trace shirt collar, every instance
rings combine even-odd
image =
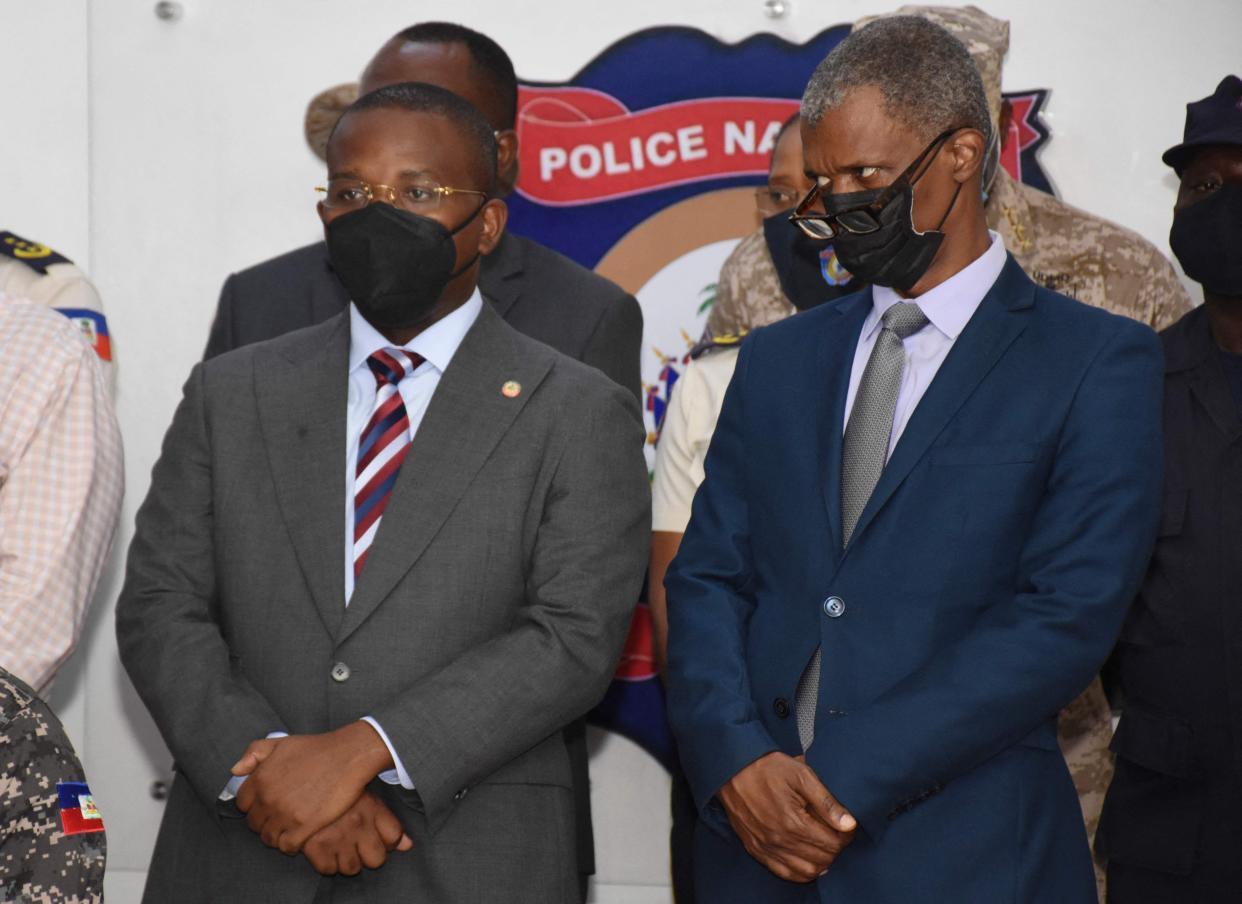
[[[482,310],[482,298],[477,286],[469,299],[462,305],[417,335],[402,347],[421,356],[441,373],[445,371],[467,333]],[[350,333],[349,373],[366,366],[367,357],[377,351],[394,345],[362,316],[356,305],[351,302],[349,307]]]
[[[999,233],[989,230],[991,242],[987,250],[963,269],[929,291],[913,299],[902,298],[892,287],[872,286],[873,307],[864,324],[863,335],[868,338],[879,328],[882,316],[889,307],[900,302],[912,301],[917,303],[933,326],[952,341],[956,339],[1003,270],[1007,258],[1004,242]]]

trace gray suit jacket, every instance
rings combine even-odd
[[[643,574],[649,526],[649,497],[638,406],[630,396],[595,372],[515,332],[486,305],[443,376],[409,452],[349,607],[343,605],[347,316],[199,364],[191,374],[139,516],[116,620],[122,660],[176,760],[176,775],[149,876],[146,901],[310,903],[321,880],[307,862],[266,848],[241,820],[221,817],[216,800],[232,763],[250,741],[274,730],[320,733],[370,713],[384,726],[418,788],[413,792],[373,783],[415,839],[415,849],[360,879],[332,879],[334,901],[573,901],[578,898],[570,766],[561,729],[597,702],[610,680]],[[523,388],[512,400],[499,391],[511,379]],[[349,666],[347,681],[329,677],[336,662]]]
[[[510,325],[561,352],[600,370],[639,397],[642,314],[637,301],[617,285],[539,243],[507,232],[495,250],[481,261],[479,290]],[[267,339],[332,318],[348,304],[348,295],[331,269],[325,243],[316,242],[229,276],[224,284],[204,356],[208,358],[240,346]]]
[[[505,320],[521,332],[599,370],[631,391],[641,403],[640,351],[643,323],[639,303],[616,285],[541,244],[506,232],[495,250],[481,261],[479,286],[482,294]],[[325,242],[316,242],[231,275],[224,283],[204,357],[209,358],[244,345],[269,339],[334,318],[348,305],[348,294],[332,270]],[[579,870],[585,876],[594,873],[594,849],[589,790],[588,754],[583,720],[578,720],[566,729],[575,780],[575,806],[577,811]]]

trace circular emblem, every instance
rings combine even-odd
[[[501,391],[504,396],[508,398],[515,398],[519,396],[522,388],[519,382],[513,381],[507,381],[502,387]]]
[[[821,270],[823,277],[828,284],[834,286],[840,286],[852,280],[852,275],[842,265],[836,255],[835,250],[832,246],[828,246],[820,254]]]

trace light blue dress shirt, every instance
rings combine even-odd
[[[862,377],[880,331],[882,315],[893,305],[902,302],[916,302],[931,323],[903,340],[906,363],[898,396],[888,452],[890,456],[915,409],[962,331],[998,278],[1008,259],[1002,238],[996,232],[989,232],[992,240],[988,249],[966,267],[942,283],[917,298],[903,298],[892,287],[872,286],[873,307],[864,322],[855,351],[845,409],[843,431],[848,422]]]

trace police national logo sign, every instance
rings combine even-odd
[[[642,367],[650,457],[670,387],[684,367],[688,351],[701,335],[713,301],[720,265],[739,239],[761,225],[751,191],[765,180],[772,148],[781,125],[797,111],[802,91],[814,68],[851,29],[839,24],[798,45],[766,33],[729,45],[693,28],[657,28],[636,33],[607,48],[565,84],[522,83],[517,116],[520,175],[515,194],[509,198],[511,229],[556,249],[617,282],[641,301],[645,322]],[[1050,190],[1035,155],[1048,135],[1037,116],[1046,91],[1007,93],[1010,113],[1001,162],[1016,179]]]
[[[761,226],[752,189],[764,182],[779,127],[797,111],[801,94],[814,68],[851,29],[839,24],[798,45],[765,33],[728,45],[699,30],[663,27],[636,33],[607,48],[565,84],[524,83],[520,86],[517,121],[520,178],[510,202],[510,229],[556,249],[613,280],[638,298],[644,314],[642,373],[650,462],[667,399],[707,321],[721,265],[740,239]],[[652,651],[650,615],[640,603],[612,686],[593,719],[634,739],[668,766],[675,761]],[[1043,92],[1010,96],[1013,114],[1002,161],[1014,176],[1047,188],[1033,153],[1047,136],[1036,119]]]

